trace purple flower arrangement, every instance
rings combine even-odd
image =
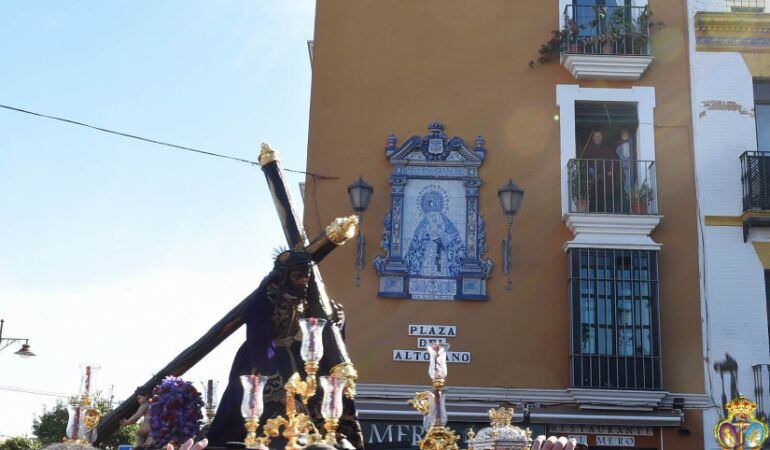
[[[185,381],[177,377],[169,376],[164,379],[162,383],[155,387],[150,402],[150,418],[151,436],[156,443],[170,443],[178,445],[195,436],[199,429],[203,416],[201,410],[204,405],[201,395],[193,386],[191,382]]]

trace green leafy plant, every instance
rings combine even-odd
[[[639,16],[635,21],[636,26],[633,31],[632,37],[639,46],[638,48],[644,48],[649,41],[650,37],[654,30],[665,28],[665,23],[661,21],[653,21],[653,13],[647,4],[642,10]]]
[[[563,29],[551,30],[551,37],[546,43],[542,44],[538,52],[539,55],[537,60],[541,65],[549,62],[558,56],[569,47],[570,43],[577,46],[579,43],[578,37],[580,28],[574,20],[568,20]],[[533,60],[529,62],[530,67],[534,67],[535,61]]]
[[[646,213],[649,204],[654,198],[654,192],[646,178],[638,187],[634,187],[627,193],[627,197],[630,204],[632,212],[642,213]]]
[[[585,25],[580,25],[573,19],[566,19],[564,27],[551,31],[551,37],[546,43],[542,44],[538,52],[537,63],[545,64],[559,57],[561,53],[592,53],[611,52],[612,48],[606,45],[616,43],[619,48],[623,44],[623,48],[638,49],[646,48],[653,30],[662,28],[666,25],[661,21],[654,21],[652,11],[648,5],[642,8],[635,19],[627,7],[617,7],[608,12],[607,7],[593,6],[594,19]],[[535,65],[535,59],[528,63],[532,69]],[[580,36],[586,30],[591,31],[586,35]],[[635,50],[631,54],[640,53]]]
[[[586,212],[590,194],[593,190],[594,182],[593,176],[587,172],[586,167],[581,167],[575,164],[570,167],[569,179],[570,184],[571,196],[577,210],[576,212]]]
[[[0,450],[37,450],[41,447],[39,442],[33,439],[21,436],[15,436],[7,439],[0,444]]]

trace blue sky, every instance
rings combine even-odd
[[[5,336],[29,337],[36,358],[24,359],[13,356],[14,346],[0,353],[0,436],[30,433],[33,416],[56,399],[4,390],[8,386],[74,394],[78,390],[80,362],[95,362],[102,366],[96,377],[97,388],[123,399],[250,292],[270,267],[272,250],[284,242],[261,170],[244,164],[170,149],[0,109],[0,318],[6,319]],[[306,41],[312,39],[314,4],[311,0],[271,1],[58,1],[0,2],[0,103],[183,145],[255,160],[263,140],[280,150],[286,168],[304,169],[311,73]],[[244,337],[241,330],[187,375],[190,380],[225,379],[233,353]],[[288,176],[294,187],[302,177]]]

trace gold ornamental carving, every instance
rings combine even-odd
[[[326,228],[325,233],[334,244],[339,246],[355,236],[358,230],[359,219],[355,214],[347,217],[337,218]]]
[[[270,147],[269,143],[261,143],[261,150],[258,159],[258,161],[262,167],[274,161],[279,161],[279,153]]]

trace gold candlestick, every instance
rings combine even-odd
[[[324,429],[326,430],[326,434],[324,438],[325,442],[329,444],[329,445],[333,445],[337,444],[336,436],[336,432],[339,423],[338,419],[326,419],[324,425]]]
[[[254,417],[250,417],[245,419],[245,427],[247,431],[247,435],[244,442],[247,449],[254,449],[258,448],[258,439],[256,433],[259,426],[259,419]]]
[[[291,377],[287,386],[291,383],[294,394],[300,395],[303,404],[307,407],[308,400],[315,395],[317,388],[317,380],[316,375],[319,367],[319,363],[314,361],[309,361],[305,363],[306,380],[302,381],[298,373],[296,373]]]
[[[408,402],[424,416],[424,424],[427,429],[425,437],[420,442],[418,447],[422,450],[459,450],[457,443],[459,436],[450,428],[446,426],[447,419],[445,415],[445,403],[443,390],[446,385],[445,379],[447,375],[446,354],[450,346],[445,343],[434,343],[427,346],[427,350],[430,355],[429,371],[433,392],[428,391],[418,392],[413,400]]]

